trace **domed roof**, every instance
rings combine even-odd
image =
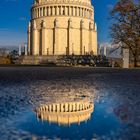
[[[53,2],[53,3],[57,2],[55,3],[63,2],[63,3],[67,2],[68,4],[68,2],[72,3],[73,1],[73,3],[77,2],[82,3],[91,4],[91,0],[34,0],[34,4],[37,4],[46,3],[49,2],[47,3]]]

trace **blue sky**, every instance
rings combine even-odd
[[[23,42],[26,42],[27,30],[28,23],[30,19],[30,8],[32,4],[32,0],[0,0],[0,46],[12,46],[20,44]],[[110,9],[114,3],[118,0],[93,0],[92,3],[94,4],[95,12],[95,20],[98,26],[98,40],[100,43],[107,42],[110,40],[109,37],[109,31],[108,29],[110,21],[108,20],[109,14],[108,14]]]

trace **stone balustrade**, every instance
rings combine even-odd
[[[57,123],[60,124],[66,124],[79,123],[83,121],[85,121],[89,119],[94,109],[94,107],[93,103],[85,102],[72,102],[68,103],[56,103],[45,105],[42,106],[35,110],[37,117],[43,121],[44,120],[51,122]]]
[[[32,19],[41,18],[41,17],[50,16],[68,16],[81,17],[91,19],[93,19],[94,15],[93,17],[94,14],[93,9],[89,7],[85,7],[81,5],[82,6],[78,5],[58,5],[54,4],[56,5],[49,5],[45,6],[47,5],[36,6],[32,8]]]
[[[67,112],[73,112],[84,111],[92,108],[94,106],[92,104],[88,103],[61,103],[59,104],[53,104],[47,105],[40,107],[38,111],[54,112],[64,112],[62,113]]]

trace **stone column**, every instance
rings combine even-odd
[[[89,24],[89,50],[88,50],[90,54],[94,51],[92,49],[93,45],[93,23],[91,21]]]
[[[28,44],[27,45],[28,49],[28,53],[30,56],[31,44],[31,23],[29,21],[28,29],[28,33],[27,31],[28,36],[27,41],[28,39]]]
[[[58,21],[57,19],[54,20],[54,24],[53,37],[53,55],[57,55],[62,52],[59,52],[59,34]]]
[[[68,110],[68,103],[65,103],[65,112],[69,111]]]
[[[51,8],[49,6],[48,8],[48,16],[50,16],[50,12]]]
[[[61,105],[61,112],[65,111],[64,110],[62,102]]]
[[[67,15],[67,8],[68,7],[64,6],[64,13],[65,11],[64,15]]]
[[[51,112],[51,108],[52,109],[50,104],[49,107],[49,112]]]
[[[48,7],[44,8],[46,9],[46,16],[48,16]]]
[[[55,112],[56,108],[55,104],[51,105],[53,106],[53,112]]]
[[[79,111],[79,103],[77,103],[76,106],[76,111]]]
[[[60,110],[60,104],[57,104],[57,112],[61,111]]]
[[[76,106],[74,102],[73,104],[73,111],[77,110],[76,109]]]
[[[97,55],[97,26],[95,22],[94,27],[94,29],[92,33],[93,41],[94,39],[93,45],[93,49],[92,49],[94,53],[94,55]]]
[[[90,22],[89,27],[89,53],[92,54],[97,55],[97,27],[95,23]]]
[[[65,14],[67,17],[68,13],[68,8],[69,7],[65,6]]]
[[[73,8],[73,16],[75,16],[76,11],[74,6]]]
[[[40,8],[38,8],[38,17],[40,17]]]
[[[72,20],[70,18],[68,21],[68,27],[67,32],[68,30],[67,37],[67,44],[66,55],[71,55],[73,53],[72,50]]]
[[[69,104],[69,112],[73,111],[72,110],[72,107],[70,103]]]
[[[84,39],[84,22],[85,21],[81,20],[80,25],[80,55],[83,55],[84,53],[84,43],[83,45]]]
[[[74,16],[74,7],[72,5],[71,9],[72,11],[71,12],[71,16]]]
[[[69,7],[69,16],[73,15],[72,14],[72,9],[71,11],[72,7],[70,5]]]
[[[46,50],[45,49],[47,44],[46,43],[46,26],[45,21],[42,21],[41,26],[41,32],[40,37],[41,35],[40,40],[41,42],[40,45],[41,43],[40,48],[39,54],[41,55],[45,55]]]
[[[84,104],[82,104],[82,110],[84,110]]]
[[[45,107],[46,111],[48,111],[48,106]]]
[[[39,53],[38,39],[38,31],[36,26],[36,22],[34,20],[33,24],[32,37],[32,51],[33,55],[38,55]]]
[[[56,6],[56,15],[59,15],[59,6]]]

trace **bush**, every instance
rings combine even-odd
[[[9,58],[0,56],[0,62],[1,66],[3,64],[11,64],[11,60]]]

